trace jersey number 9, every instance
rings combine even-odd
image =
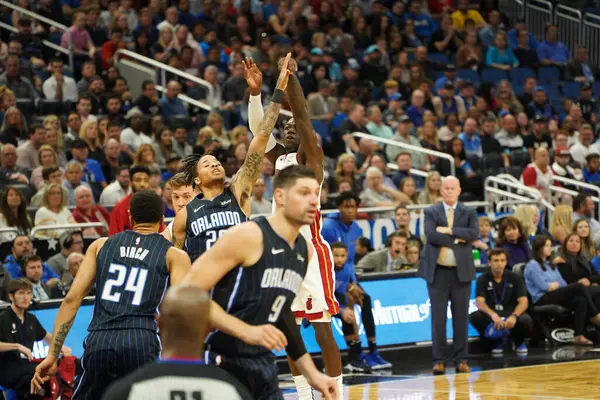
[[[283,295],[279,295],[275,300],[273,303],[272,307],[271,312],[268,317],[268,322],[272,323],[276,323],[278,320],[283,307],[285,305],[286,301],[286,297]]]
[[[111,264],[109,268],[109,274],[116,274],[115,278],[107,279],[102,292],[101,299],[113,302],[120,302],[122,291],[128,291],[134,293],[131,303],[133,305],[139,306],[141,302],[148,273],[148,270],[135,267],[128,267],[118,264]],[[123,290],[124,283],[125,285]]]

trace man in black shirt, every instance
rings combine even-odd
[[[535,150],[540,147],[546,147],[549,151],[552,147],[552,139],[547,130],[547,120],[544,116],[540,115],[536,115],[533,122],[532,128],[532,132],[528,135],[524,137],[524,143],[533,161],[533,155]]]
[[[154,81],[147,80],[142,83],[142,93],[135,102],[134,106],[138,107],[144,115],[150,115],[152,116],[163,113],[159,104],[159,98],[157,94]]]
[[[528,306],[527,292],[523,280],[511,272],[505,270],[507,262],[507,255],[504,249],[495,248],[489,251],[489,262],[490,270],[478,277],[476,285],[476,303],[478,310],[470,314],[469,319],[471,323],[478,331],[484,340],[488,339],[493,347],[492,354],[499,355],[503,353],[505,339],[509,336],[514,342],[517,354],[527,354],[527,348],[523,341],[533,326],[532,318],[526,313]]]
[[[104,393],[103,398],[108,400],[117,399],[143,400],[148,399],[237,399],[244,400],[252,398],[245,387],[221,368],[205,364],[203,360],[204,348],[204,338],[208,330],[208,316],[210,312],[210,299],[207,293],[198,287],[187,285],[173,286],[167,291],[161,306],[159,322],[162,344],[162,357],[159,362],[146,365],[115,382]]]
[[[19,398],[28,394],[30,390],[30,382],[37,364],[30,362],[33,358],[32,350],[36,341],[44,340],[49,344],[51,340],[51,334],[45,330],[35,316],[27,312],[32,299],[32,284],[22,277],[9,283],[9,298],[12,306],[0,313],[0,385],[5,388],[14,390]],[[71,354],[71,350],[64,345],[60,354],[67,356]]]
[[[481,145],[483,154],[489,154],[493,153],[498,154],[502,153],[502,147],[498,141],[494,136],[496,132],[496,121],[494,117],[489,117],[484,120],[482,126]]]
[[[596,114],[598,107],[596,99],[592,97],[593,92],[591,83],[584,83],[581,85],[580,94],[579,105],[582,113],[583,119],[587,122],[591,124],[596,124]]]

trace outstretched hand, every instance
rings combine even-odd
[[[251,57],[246,57],[245,60],[241,60],[244,67],[244,73],[245,79],[251,91],[254,95],[259,94],[262,86],[262,74],[260,70],[254,62]]]
[[[291,57],[291,53],[287,53],[286,57],[283,59],[283,63],[281,63],[281,68],[279,76],[277,81],[276,88],[280,90],[285,91],[289,78],[292,73],[289,68]]]

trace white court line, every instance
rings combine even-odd
[[[588,398],[574,397],[566,398],[563,396],[559,397],[555,396],[535,395],[531,394],[524,395],[507,393],[495,393],[475,392],[469,391],[467,392],[455,390],[437,390],[433,389],[429,390],[425,389],[400,388],[389,388],[380,386],[376,388],[378,392],[384,391],[385,392],[408,392],[424,394],[447,393],[452,393],[456,395],[464,395],[468,396],[472,395],[491,396],[502,396],[506,398],[516,397],[517,398],[528,398],[545,399],[566,400],[564,399],[573,400],[595,400],[595,398]],[[373,385],[372,383],[367,385]]]

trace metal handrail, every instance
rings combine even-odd
[[[42,40],[42,42],[45,46],[50,48],[54,50],[68,55],[70,54],[69,50],[52,42],[46,40]],[[14,33],[18,33],[18,30],[14,27],[3,22],[0,22],[0,28],[1,28],[5,29]]]
[[[212,111],[212,107],[209,105],[192,98],[184,94],[180,94],[179,93],[178,98],[184,102],[203,109],[208,111]],[[166,93],[167,89],[160,85],[155,85],[156,90],[157,90],[163,93]]]
[[[410,171],[411,175],[414,175],[426,178],[428,176],[428,172],[423,171],[418,169],[411,168]],[[387,167],[390,169],[395,170],[399,170],[399,168],[396,164],[392,163],[387,163]]]
[[[537,205],[538,203],[534,200],[520,201],[522,200],[516,200],[512,201],[509,200],[505,201],[499,201],[496,205],[496,212],[500,212],[500,210],[504,207],[517,205],[528,204]]]
[[[19,234],[20,232],[20,230],[14,227],[7,227],[5,228],[0,228],[0,234],[5,233],[14,233]]]
[[[556,181],[570,185],[575,186],[595,192],[598,196],[590,196],[594,201],[598,203],[598,205],[595,212],[600,213],[600,187],[573,179],[567,178],[561,176],[553,175],[550,181]]]
[[[166,83],[165,72],[169,72],[196,83],[208,89],[211,95],[213,94],[213,88],[210,83],[189,73],[176,69],[168,65],[125,49],[120,49],[115,52],[114,59],[115,64],[118,64],[120,56],[128,57],[147,64],[161,70],[163,81],[162,83]]]
[[[353,132],[351,136],[370,140],[390,145],[425,154],[430,155],[448,160],[450,163],[451,175],[456,175],[456,167],[454,158],[449,154],[437,151],[427,149],[399,142],[394,140],[382,138],[372,135],[361,132]]]
[[[68,27],[62,24],[47,18],[41,15],[26,9],[22,8],[4,0],[0,0],[0,5],[2,5],[13,10],[20,12],[34,19],[60,29],[64,31],[68,29]]]
[[[582,13],[580,10],[558,3],[560,4],[557,4],[554,11],[555,15],[559,15],[564,18],[568,19],[574,22],[581,22],[582,18]],[[568,13],[571,13],[579,16],[576,18],[570,15],[568,15]],[[564,13],[566,10],[567,14]]]
[[[95,228],[99,227],[103,228],[107,233],[109,229],[107,224],[103,222],[91,222],[89,223],[67,224],[47,225],[43,225],[35,226],[31,231],[29,237],[34,238],[36,233],[40,231],[44,231],[65,230],[81,230],[87,228]]]

